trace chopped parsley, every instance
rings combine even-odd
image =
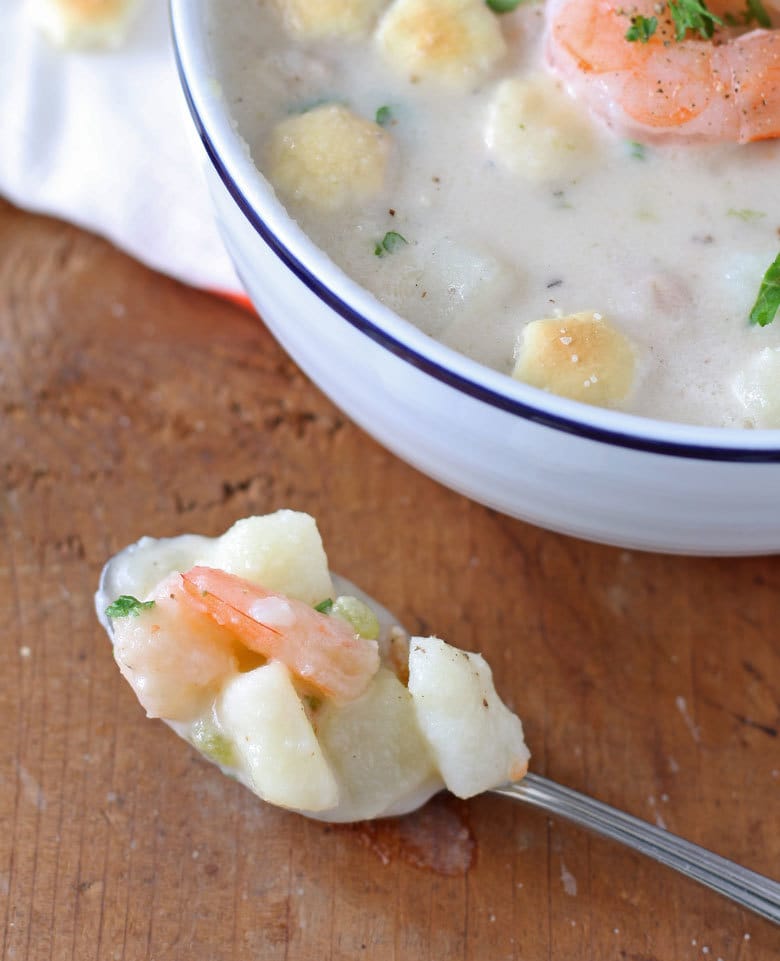
[[[748,208],[730,208],[728,211],[728,216],[739,218],[745,222],[751,222],[762,219],[766,216],[765,212]]]
[[[756,301],[750,313],[750,322],[764,328],[771,323],[780,309],[780,253],[764,274]]]
[[[387,126],[394,118],[392,108],[386,104],[377,109],[375,117],[375,122],[380,126]]]
[[[486,0],[486,3],[489,8],[496,13],[502,14],[514,11],[524,0]]]
[[[754,22],[764,28],[771,28],[771,20],[763,4],[762,0],[746,0],[746,9],[743,15],[743,24],[748,25]]]
[[[729,26],[735,27],[742,23],[747,27],[752,23],[756,23],[761,27],[768,28],[772,26],[772,22],[761,0],[746,0],[744,13],[741,20],[732,13],[724,13],[723,18]]]
[[[409,243],[400,233],[393,231],[388,231],[380,242],[375,243],[374,253],[377,257],[381,257],[388,253],[392,254]]]
[[[631,42],[638,42],[647,43],[656,31],[658,24],[657,16],[648,17],[640,15],[631,16],[631,24],[625,35],[625,39]]]
[[[327,598],[314,606],[314,609],[319,612],[325,614],[329,614],[333,608],[334,602],[332,598]]]
[[[155,603],[154,601],[149,601],[143,602],[132,596],[128,595],[122,595],[106,608],[105,612],[108,617],[114,619],[129,616],[138,616],[141,611],[153,608]]]
[[[722,26],[725,21],[709,10],[704,0],[668,0],[668,2],[657,4],[655,10],[660,16],[667,7],[674,25],[676,42],[682,41],[689,31],[706,39],[711,39],[717,26]],[[625,35],[626,41],[647,43],[656,32],[658,27],[658,16],[629,15],[627,11],[620,11],[630,18],[630,25]],[[746,0],[747,6],[743,21],[748,24],[754,19],[763,26],[769,26],[770,22],[761,0]],[[730,17],[729,23],[736,18]]]
[[[321,97],[292,105],[288,109],[288,113],[293,114],[302,114],[310,112],[320,107],[328,105],[341,103],[339,101],[329,97]]]
[[[716,26],[723,26],[723,20],[708,9],[704,0],[669,0],[668,7],[675,25],[675,37],[677,41],[682,41],[689,30],[707,39],[712,38]]]
[[[630,155],[633,158],[639,160],[645,160],[647,157],[647,149],[645,145],[636,141],[630,141],[628,144]]]

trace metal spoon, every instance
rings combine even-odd
[[[750,870],[647,822],[534,773],[528,773],[521,781],[494,789],[492,793],[527,803],[577,824],[603,836],[619,842],[698,881],[751,911],[780,925],[780,883]],[[376,612],[385,630],[390,625],[400,625],[400,621],[374,599],[344,578],[334,575],[339,592],[361,595]]]
[[[698,881],[761,916],[780,925],[780,884],[646,822],[530,772],[519,782],[494,789],[494,793],[530,804],[587,828],[598,834],[618,841]],[[386,636],[393,627],[400,626],[400,622],[388,610],[350,581],[334,574],[333,581],[337,593],[362,597],[375,611]],[[126,590],[127,584],[111,582],[112,561],[103,571],[97,598],[98,615],[110,633],[111,628],[103,613],[108,602]],[[161,569],[179,569],[181,559],[177,556],[160,561]],[[180,549],[187,553],[180,538],[162,542],[169,550]],[[137,544],[128,550],[139,550]]]
[[[569,820],[605,837],[618,841],[698,881],[751,911],[780,925],[780,883],[748,869],[638,818],[530,772],[519,782],[495,789],[492,793],[522,801]]]

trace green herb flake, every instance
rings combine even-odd
[[[683,40],[688,32],[698,33],[702,37],[706,39],[712,38],[716,26],[723,26],[723,20],[708,9],[704,0],[669,0],[668,6],[675,26],[675,37],[678,42]]]
[[[632,158],[643,161],[647,159],[647,147],[642,143],[635,141],[629,141],[628,144],[629,153]]]
[[[780,309],[780,253],[764,274],[756,301],[750,313],[750,322],[764,328],[772,322]]]
[[[143,602],[132,596],[128,595],[122,595],[106,608],[105,613],[109,618],[114,619],[129,616],[138,616],[142,610],[147,610],[153,608],[155,603],[154,601],[149,601]]]
[[[487,6],[494,12],[500,14],[508,13],[513,11],[525,0],[486,0]]]
[[[333,599],[327,598],[314,606],[315,610],[323,614],[330,614],[333,607],[334,603]]]
[[[397,252],[402,247],[408,244],[408,241],[399,233],[395,231],[388,231],[380,242],[375,243],[374,254],[379,257]]]
[[[638,42],[647,43],[657,30],[658,22],[657,17],[653,16],[649,18],[641,15],[636,15],[631,17],[631,24],[625,35],[625,39],[630,42]]]
[[[302,114],[310,112],[320,107],[339,103],[340,102],[329,97],[321,97],[290,105],[288,109],[288,114]]]
[[[384,127],[389,125],[394,119],[392,108],[390,106],[384,105],[377,109],[375,117],[375,122],[380,126]]]
[[[753,222],[761,219],[766,216],[765,212],[747,208],[741,208],[739,209],[733,208],[728,209],[728,216],[739,218],[745,222]]]
[[[746,0],[746,9],[743,18],[744,25],[749,25],[754,22],[763,28],[771,28],[771,20],[763,4],[762,0]]]

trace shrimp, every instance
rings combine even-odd
[[[648,0],[549,0],[546,13],[547,28],[546,55],[550,67],[565,81],[575,96],[581,95],[593,111],[626,136],[641,140],[683,140],[746,143],[780,136],[780,29],[757,29],[740,33],[731,28],[719,28],[710,40],[689,35],[677,42],[668,4]],[[625,35],[636,16],[656,17],[657,28],[648,41],[629,42]],[[717,17],[743,19],[745,0],[712,0],[708,7]],[[779,0],[766,0],[766,5],[776,11]]]
[[[234,575],[208,567],[195,567],[182,576],[183,598],[192,609],[206,615],[218,625],[225,627],[246,647],[268,658],[282,661],[291,672],[316,692],[340,702],[349,701],[363,694],[379,667],[378,642],[359,637],[345,621],[318,612],[303,602],[272,592]]]
[[[174,721],[190,721],[202,715],[230,677],[270,660],[279,660],[311,691],[342,703],[362,695],[379,667],[378,643],[358,636],[344,620],[322,614],[300,601],[272,592],[231,574],[211,568],[197,567],[184,574],[175,573],[162,580],[149,597],[154,603],[130,616],[113,619],[114,656],[122,672],[149,716]]]
[[[181,589],[181,575],[173,574],[163,580],[150,595],[151,605],[134,616],[119,617],[112,620],[112,631],[114,656],[122,674],[134,690],[138,699],[150,717],[161,717],[171,721],[190,721],[202,714],[213,700],[225,679],[240,670],[233,636],[229,631],[180,603]]]

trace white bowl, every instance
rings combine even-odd
[[[207,0],[171,0],[173,35],[183,88],[205,151],[205,171],[223,237],[247,291],[271,331],[304,371],[356,422],[402,458],[448,486],[502,512],[559,532],[631,548],[698,554],[758,554],[780,550],[780,431],[707,428],[674,424],[596,408],[547,394],[489,369],[436,342],[393,313],[336,267],[292,220],[250,158],[221,97],[206,24]]]

